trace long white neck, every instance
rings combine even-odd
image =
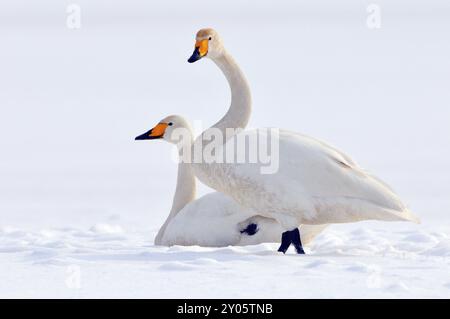
[[[196,183],[195,176],[192,169],[191,164],[181,161],[182,152],[179,148],[180,158],[180,162],[178,165],[178,171],[176,189],[171,209],[169,215],[164,223],[158,232],[157,236],[155,238],[155,245],[161,245],[161,241],[167,226],[174,217],[188,204],[196,198]],[[192,138],[188,146],[186,143],[185,147],[191,147]]]
[[[244,129],[247,125],[251,114],[251,106],[252,102],[250,89],[247,81],[243,73],[231,55],[225,51],[223,55],[212,59],[215,63],[222,71],[228,81],[231,91],[231,104],[226,114],[214,125],[211,128],[219,129],[225,137],[227,127],[235,129],[240,128]],[[233,136],[227,136],[227,138],[231,138]]]

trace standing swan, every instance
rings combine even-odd
[[[335,148],[313,138],[290,131],[279,130],[279,170],[273,174],[261,174],[261,164],[205,162],[193,164],[194,173],[205,184],[231,197],[242,206],[258,212],[263,216],[277,220],[283,228],[279,251],[284,253],[292,243],[300,254],[302,245],[297,227],[301,224],[320,224],[353,222],[365,220],[404,221],[419,222],[418,218],[411,214],[392,189],[380,180],[366,172],[347,156]],[[220,131],[226,136],[225,129],[245,127],[251,112],[251,102],[249,89],[244,77],[233,59],[225,49],[219,35],[213,29],[201,29],[196,36],[195,50],[188,62],[192,63],[204,57],[210,58],[222,71],[230,84],[232,95],[231,106],[223,118],[213,126],[202,133],[198,139],[205,140],[214,131]],[[256,135],[258,131],[248,131],[246,135]],[[231,141],[229,136],[224,142]]]
[[[172,208],[168,217],[155,238],[155,244],[168,246],[177,245],[196,245],[214,247],[222,247],[232,245],[252,245],[267,242],[276,242],[283,230],[280,224],[272,218],[263,217],[241,207],[229,197],[221,193],[216,192],[208,194],[196,200],[196,185],[195,178],[190,164],[182,162],[183,151],[190,149],[193,141],[193,135],[189,124],[183,117],[174,115],[165,118],[155,127],[146,133],[136,137],[136,140],[161,139],[173,144],[177,144],[180,157],[176,190],[173,200]],[[319,225],[315,226],[302,226],[302,240],[305,244],[310,242],[328,225]],[[181,141],[171,134],[177,130],[182,134]]]

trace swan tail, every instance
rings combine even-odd
[[[398,217],[400,221],[409,221],[418,224],[422,223],[421,222],[421,220],[415,215],[407,209],[402,211],[398,211],[390,210],[390,212],[391,214]]]
[[[419,218],[408,210],[409,209],[398,210],[382,207],[376,207],[378,208],[373,211],[374,214],[369,214],[367,219],[377,220],[392,221],[401,221],[412,222],[418,224],[422,223],[421,222]]]
[[[365,220],[400,221],[407,221],[416,223],[420,223],[419,218],[412,213],[405,207],[399,203],[397,207],[393,208],[379,205],[370,201],[358,198],[341,197],[339,198],[316,198],[315,206],[316,216],[320,216],[320,218],[316,218],[312,224],[339,223],[344,223],[361,221]],[[306,225],[311,223],[305,222]]]

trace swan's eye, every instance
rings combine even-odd
[[[169,121],[168,126],[172,126],[173,124],[174,123],[170,122]]]
[[[209,37],[209,40],[212,40],[212,37]]]

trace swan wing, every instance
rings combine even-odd
[[[169,223],[164,233],[161,243],[168,246],[177,245],[181,245],[186,246],[195,245],[211,247],[219,247],[241,245],[250,245],[268,242],[278,242],[283,230],[279,223],[275,219],[265,218],[257,215],[250,210],[243,208],[227,195],[218,192],[214,192],[203,196],[185,206]],[[257,229],[256,233],[250,235],[242,231],[250,224],[255,224]]]
[[[338,222],[350,222],[369,219],[390,220],[405,220],[418,222],[417,218],[411,214],[395,192],[382,181],[360,168],[349,156],[321,141],[304,135],[284,130],[279,130],[279,141],[278,168],[274,174],[261,174],[262,163],[222,164],[210,164],[205,175],[199,174],[200,179],[210,186],[231,196],[243,206],[259,212],[266,212],[266,217],[275,217],[283,226],[296,227],[301,223],[312,224],[324,224]],[[246,135],[256,134],[260,136],[266,134],[267,130],[245,131]]]
[[[238,223],[250,216],[234,201],[229,197],[221,193],[215,192],[201,197],[185,206],[170,222],[165,231],[162,240],[162,244],[170,246],[173,245],[181,245],[185,246],[194,245],[216,247],[234,245],[239,241],[240,234],[237,228]]]
[[[211,247],[221,247],[233,245],[252,245],[271,242],[278,242],[284,229],[275,219],[261,216],[243,208],[227,195],[218,192],[214,192],[203,196],[187,205],[171,220],[166,229],[161,240],[161,244],[168,246],[177,245],[188,246],[195,245]],[[304,245],[308,245],[325,227],[313,225],[302,225],[302,241]],[[251,235],[242,232],[247,226],[252,224],[256,225],[257,232]]]

